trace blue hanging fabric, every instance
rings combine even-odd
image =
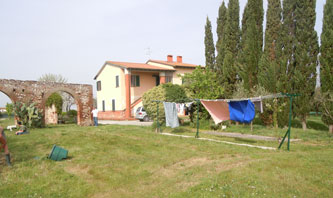
[[[255,108],[253,103],[249,100],[245,100],[243,101],[231,101],[227,104],[229,104],[230,120],[237,121],[243,123],[249,123],[254,119],[255,115]]]

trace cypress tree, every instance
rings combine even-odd
[[[205,53],[206,63],[206,67],[212,70],[214,69],[215,65],[215,50],[213,38],[211,23],[208,17],[208,15],[206,19],[205,32],[205,37],[204,41],[205,45]]]
[[[315,10],[316,2],[315,0],[296,0],[295,17],[296,21],[295,30],[295,62],[293,76],[292,80],[293,92],[297,93],[302,95],[295,99],[294,111],[298,117],[302,121],[303,130],[306,130],[306,119],[310,109],[309,101],[312,101],[315,89],[316,81],[316,75],[317,57],[319,49],[318,42],[317,34],[314,29],[316,16]]]
[[[244,39],[243,46],[243,48],[240,55],[240,62],[241,70],[240,75],[244,83],[244,88],[250,91],[257,83],[258,65],[261,54],[261,49],[259,40],[259,36],[255,21],[253,17],[250,17],[247,23],[247,33]]]
[[[235,84],[238,78],[238,70],[240,70],[236,67],[236,63],[239,47],[240,39],[239,16],[239,0],[229,0],[227,12],[227,16],[225,32],[225,36],[223,40],[225,44],[225,56],[223,62],[222,76],[222,80],[224,85],[225,93],[225,97],[231,97],[235,88]]]
[[[321,49],[320,47],[321,54],[320,58],[321,70],[320,77],[321,75],[321,88],[322,92],[333,91],[333,37],[333,0],[326,0],[326,4],[324,8],[324,14],[322,31],[321,38]]]
[[[260,38],[258,40],[260,46],[262,49],[263,43],[263,19],[264,17],[263,0],[248,0],[248,1],[244,9],[242,20],[242,29],[241,33],[242,41],[244,41],[246,40],[242,38],[244,37],[245,39],[247,33],[248,25],[252,23],[250,21],[252,17],[255,21],[256,27]]]
[[[281,35],[282,25],[281,18],[282,20],[282,10],[280,1],[272,0],[268,0],[268,7],[266,17],[265,43],[264,50],[262,55],[259,66],[259,71],[258,80],[260,85],[265,88],[268,92],[272,93],[285,92],[283,88],[284,84],[288,83],[286,80],[286,70],[280,59],[282,51],[281,41],[282,41]],[[278,125],[278,113],[281,109],[283,101],[279,100],[280,101],[275,100],[273,104],[273,122],[275,127],[279,126]],[[287,118],[284,110],[279,114],[283,114],[281,117]],[[282,125],[287,123],[280,123]],[[286,121],[286,119],[282,120]]]
[[[329,131],[333,134],[333,74],[333,47],[332,49],[333,43],[333,0],[327,0],[324,8],[324,12],[323,25],[321,37],[321,49],[320,47],[321,54],[320,58],[321,70],[320,77],[321,75],[321,89],[323,98],[322,105],[322,119],[325,124],[329,125]]]
[[[223,39],[225,36],[225,32],[227,16],[227,9],[225,5],[224,0],[219,8],[219,12],[217,20],[217,38],[218,38],[216,46],[217,51],[216,64],[216,69],[220,72],[221,72],[225,55],[225,42],[224,44]]]
[[[282,92],[292,92],[292,86],[290,81],[292,77],[293,71],[295,64],[294,54],[295,48],[295,28],[296,30],[295,24],[296,26],[295,19],[295,15],[296,1],[285,0],[284,2],[283,0],[283,19],[281,40],[282,48],[282,55],[280,59],[281,61],[281,70],[285,70],[286,72],[284,76],[282,76],[282,77],[287,79],[289,83],[286,83],[283,88],[281,87],[284,91]]]

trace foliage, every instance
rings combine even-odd
[[[321,70],[320,74],[321,80],[321,86],[322,92],[333,91],[333,58],[333,25],[333,0],[326,0],[326,4],[324,8],[323,27],[322,26],[321,43],[320,51],[321,53],[320,60]]]
[[[6,111],[8,116],[10,117],[12,115],[14,106],[12,103],[7,103],[6,106]]]
[[[325,124],[329,125],[333,125],[333,91],[329,92],[326,92],[322,94],[321,106],[322,108],[322,120]],[[333,132],[332,130],[331,132]]]
[[[62,111],[63,100],[60,94],[56,93],[52,93],[48,99],[47,98],[46,105],[48,107],[52,107],[50,106],[55,105],[57,114],[60,115]]]
[[[156,100],[169,102],[173,102],[182,103],[188,101],[185,91],[180,85],[170,84],[172,83],[165,83],[167,84],[162,84],[153,88],[150,90],[144,93],[142,98],[143,104],[144,107],[148,115],[151,119],[157,120],[157,104],[159,109],[159,114],[158,119],[160,123],[164,121],[165,119],[165,114],[164,109],[163,102],[155,102]]]
[[[224,43],[223,39],[225,39],[225,32],[227,16],[227,9],[225,5],[224,0],[219,8],[217,23],[217,39],[216,48],[217,52],[216,61],[216,69],[219,74],[220,75],[221,75],[223,63],[224,62],[225,50],[226,45]]]
[[[219,81],[219,76],[214,72],[208,69],[200,68],[202,67],[198,67],[191,73],[186,73],[182,78],[184,83],[183,84],[184,88],[188,91],[190,97],[196,99],[215,99],[222,98],[224,93],[224,90],[222,86],[220,86]]]
[[[41,76],[38,80],[38,81],[47,82],[65,83],[67,83],[67,79],[61,75],[60,74],[56,75],[58,74],[54,74],[48,73],[50,74],[45,74]]]
[[[223,62],[222,76],[221,77],[223,86],[225,91],[224,94],[226,98],[231,97],[235,89],[234,86],[238,79],[238,74],[239,68],[237,68],[236,63],[237,58],[239,51],[240,38],[239,15],[239,0],[229,0],[227,12],[227,18],[225,30],[225,38],[222,40],[225,44],[225,56]]]
[[[205,32],[205,37],[204,41],[205,45],[205,53],[206,63],[206,67],[213,70],[215,66],[215,50],[213,38],[211,23],[208,17],[208,15],[206,19]]]
[[[18,120],[28,127],[41,127],[42,125],[42,111],[37,108],[35,103],[25,103],[15,102],[13,106],[14,113]]]
[[[312,101],[316,83],[316,71],[318,50],[319,50],[317,34],[315,30],[314,31],[316,13],[315,12],[316,5],[314,1],[297,0],[295,11],[296,22],[295,37],[296,42],[295,49],[295,63],[294,67],[293,78],[291,79],[293,87],[293,92],[302,95],[295,98],[294,109],[293,107],[295,113],[300,119],[304,124],[306,124],[306,118],[310,110],[309,101]],[[306,125],[304,126],[304,130],[306,129]]]

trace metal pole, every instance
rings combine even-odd
[[[290,148],[289,150],[290,147],[290,137],[291,133],[290,135],[291,131],[291,126],[292,112],[292,108],[293,96],[291,96],[290,99],[290,110],[289,117],[289,121],[288,132],[289,130],[288,137],[288,143],[287,148],[289,152]]]
[[[157,101],[156,105],[157,103],[157,132],[160,132],[160,128],[159,119],[159,101]]]
[[[199,138],[199,114],[200,100],[196,99],[197,103],[197,130],[195,138]]]

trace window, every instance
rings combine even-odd
[[[112,111],[115,111],[115,99],[112,99]]]
[[[131,87],[139,87],[140,85],[140,76],[138,75],[132,75],[131,78]]]
[[[105,101],[103,99],[102,104],[102,109],[104,113],[105,111]]]
[[[101,91],[101,81],[97,81],[97,91]]]
[[[165,79],[165,83],[173,82],[172,81],[172,76],[166,76]]]
[[[117,74],[116,79],[116,87],[119,87],[119,76]]]

